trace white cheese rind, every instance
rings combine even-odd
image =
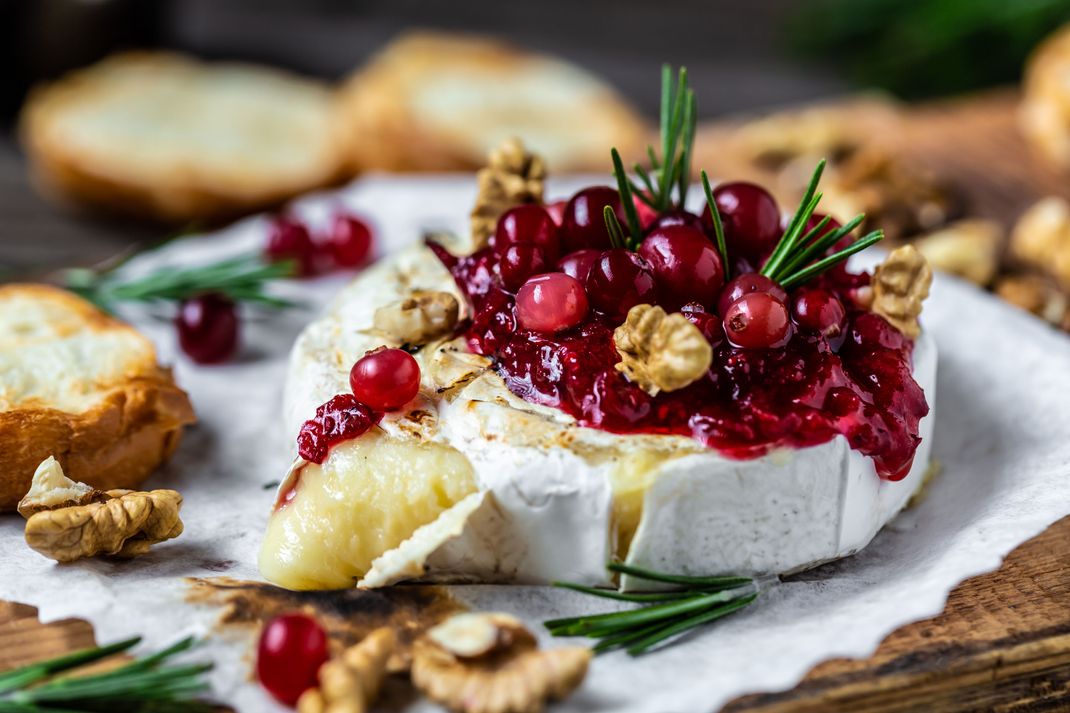
[[[495,578],[521,582],[568,580],[594,585],[609,583],[604,565],[615,556],[613,472],[629,462],[650,462],[642,516],[627,555],[627,562],[673,572],[716,573],[781,573],[799,570],[858,551],[900,510],[921,483],[927,466],[933,415],[921,421],[922,440],[911,473],[898,483],[879,480],[870,459],[849,448],[843,436],[807,449],[782,449],[752,460],[733,460],[681,436],[618,435],[578,426],[564,413],[519,400],[492,371],[461,387],[449,400],[438,396],[425,371],[419,408],[435,415],[435,422],[416,435],[405,427],[404,414],[389,414],[381,426],[392,437],[428,439],[451,445],[471,462],[479,491],[492,494],[500,536],[471,538],[456,527],[470,516],[445,513],[415,540],[380,558],[370,583],[385,584],[423,570],[425,578],[477,578],[494,568]],[[385,340],[370,331],[374,310],[414,289],[457,290],[449,274],[425,247],[402,252],[365,273],[339,295],[328,314],[308,327],[294,347],[285,400],[286,421],[293,435],[319,404],[348,388],[348,369],[356,358]],[[932,406],[937,352],[931,338],[925,333],[916,344],[914,374]],[[486,552],[463,553],[465,542],[501,541],[503,550],[488,559]],[[624,588],[637,585],[624,577]]]

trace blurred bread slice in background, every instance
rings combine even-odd
[[[1022,132],[1036,152],[1056,168],[1064,172],[1070,172],[1070,24],[1058,30],[1035,49],[1026,64],[1022,86],[1022,99],[1019,111],[1019,121]]]
[[[177,54],[140,52],[116,55],[32,91],[20,116],[20,133],[36,180],[45,191],[69,200],[125,214],[173,222],[225,218],[274,204],[291,196],[329,184],[342,176],[345,158],[339,148],[333,90],[317,82],[272,69],[244,64],[203,62]]]
[[[593,75],[565,61],[526,52],[495,41],[471,36],[412,31],[395,40],[345,82],[339,92],[353,170],[424,171],[472,170],[483,165],[489,152],[510,137],[521,137],[527,147],[543,156],[552,172],[611,171],[609,149],[616,146],[625,157],[636,156],[645,145],[647,127],[639,115],[611,87]]]
[[[174,382],[170,370],[160,366],[152,343],[129,325],[107,315],[88,302],[68,292],[47,285],[17,284],[0,287],[0,512],[13,509],[28,489],[38,464],[53,455],[69,477],[99,489],[134,488],[171,455],[179,443],[182,427],[195,421],[188,397]]]

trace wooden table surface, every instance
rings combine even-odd
[[[897,629],[886,638],[873,656],[862,660],[831,660],[816,666],[796,688],[787,692],[749,695],[731,702],[724,710],[739,713],[962,711],[1002,711],[1007,712],[1070,711],[1070,516],[1012,552],[998,570],[969,580],[955,588],[942,615]],[[929,164],[966,189],[976,212],[1009,223],[1034,199],[1052,193],[1068,194],[1070,183],[1033,161],[1014,127],[1014,96],[1001,93],[915,110],[901,129],[902,150],[911,158]],[[84,622],[74,620],[40,625],[31,606],[0,602],[0,670],[90,644],[93,630]],[[102,232],[86,239],[102,252],[130,239],[96,227]],[[17,194],[34,205],[25,184],[6,174],[0,159],[0,182],[17,185]],[[29,237],[15,259],[41,258]],[[70,259],[62,249],[50,257]],[[7,238],[3,239],[5,259],[9,259]]]

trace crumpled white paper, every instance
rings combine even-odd
[[[814,570],[768,591],[753,606],[662,651],[636,660],[619,653],[596,658],[581,691],[554,710],[668,713],[714,709],[741,694],[791,688],[813,665],[831,657],[866,657],[893,628],[939,613],[951,588],[965,578],[997,568],[1004,554],[1070,511],[1070,339],[965,283],[939,276],[923,317],[940,349],[934,454],[944,467],[922,505],[900,516],[861,554]],[[300,329],[348,278],[339,276],[281,286],[280,292],[306,300],[310,308],[247,322],[241,358],[227,366],[196,367],[179,353],[171,326],[143,311],[127,314],[157,342],[163,361],[173,363],[179,383],[190,392],[201,422],[189,430],[173,462],[149,481],[149,486],[178,488],[184,495],[185,534],[132,562],[88,561],[59,567],[24,545],[21,517],[0,516],[0,598],[36,605],[43,621],[75,616],[90,620],[102,642],[142,633],[148,646],[159,647],[186,633],[206,633],[218,611],[184,603],[184,577],[219,575],[258,580],[255,556],[275,491],[267,486],[285,473],[292,446],[280,431],[279,402],[287,350]],[[293,210],[314,225],[324,225],[333,206],[342,205],[372,217],[381,251],[391,250],[418,239],[424,229],[462,228],[474,195],[474,180],[466,177],[369,177],[339,192],[305,198]],[[607,608],[606,603],[548,587],[453,587],[453,591],[472,605],[518,613],[535,628],[542,619]],[[194,264],[260,248],[265,219],[253,218],[213,235],[184,239],[137,260],[129,269],[140,272],[171,264]],[[249,640],[215,636],[198,654],[216,661],[212,682],[218,697],[244,711],[280,711],[249,677]],[[566,195],[570,185],[558,184],[552,195]],[[435,710],[424,701],[415,710]]]

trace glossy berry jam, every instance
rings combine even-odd
[[[327,237],[325,246],[332,258],[335,265],[345,268],[355,268],[363,266],[368,260],[371,254],[373,242],[372,232],[369,225],[354,215],[343,213],[339,213],[333,216]]]
[[[296,274],[305,277],[317,274],[317,262],[318,252],[309,232],[305,225],[287,216],[277,216],[271,223],[264,251],[265,257],[269,262],[293,261],[296,267]]]
[[[175,322],[181,349],[197,363],[208,364],[224,362],[233,356],[237,349],[239,341],[239,321],[235,303],[224,295],[211,293],[184,300],[180,303]]]
[[[737,300],[724,312],[723,323],[725,334],[733,345],[747,349],[768,349],[783,346],[790,337],[791,323],[786,305],[775,296],[767,292],[750,292]]]
[[[702,231],[683,225],[670,225],[652,230],[641,244],[638,253],[649,264],[657,283],[658,304],[669,311],[677,311],[685,304],[694,302],[710,308],[714,305],[723,285],[724,272],[720,255],[717,250]]]
[[[540,275],[529,280],[522,286],[516,297],[516,316],[520,327],[527,330],[549,333],[559,332],[577,326],[586,318],[589,309],[586,293],[581,283],[567,274],[558,272]]]
[[[366,405],[377,411],[391,411],[399,408],[415,398],[419,390],[420,382],[420,367],[412,355],[402,349],[390,348],[380,348],[367,354],[356,362],[350,371],[350,384],[353,394]]]
[[[591,268],[586,281],[586,287],[591,306],[609,317],[619,320],[623,319],[634,305],[644,303],[651,303],[655,301],[657,288],[653,271],[649,263],[640,255],[624,249],[612,249],[603,252]]]
[[[729,255],[741,255],[757,267],[770,254],[781,236],[781,215],[775,200],[766,190],[754,184],[745,182],[719,184],[712,192],[722,221]],[[703,221],[709,235],[714,235],[712,218],[708,206],[703,215]]]
[[[278,701],[289,706],[294,706],[305,691],[318,685],[318,673],[320,666],[329,659],[328,637],[321,626],[311,617],[298,613],[289,613],[275,617],[266,624],[261,634],[257,651],[256,669],[257,677],[263,687]]]
[[[501,256],[513,245],[530,245],[539,249],[548,263],[552,264],[558,259],[560,247],[558,228],[549,213],[541,206],[530,204],[515,207],[505,212],[498,221],[492,244],[496,255]]]
[[[609,235],[606,229],[604,211],[605,206],[611,206],[620,218],[621,204],[618,192],[612,188],[599,186],[581,190],[571,198],[565,208],[561,230],[562,252],[566,253],[585,248],[605,249],[610,247]]]
[[[318,408],[314,417],[303,424],[297,439],[298,453],[304,459],[313,463],[322,464],[332,447],[341,442],[360,436],[379,420],[379,416],[352,394],[339,394]]]
[[[867,274],[827,273],[806,287],[830,292],[845,309],[843,332],[838,337],[793,324],[788,295],[780,286],[757,274],[740,275],[719,291],[715,304],[685,303],[680,312],[699,329],[715,349],[708,375],[682,389],[651,397],[614,368],[620,359],[613,342],[613,333],[631,304],[658,301],[657,284],[648,261],[631,252],[612,250],[602,252],[590,267],[590,254],[566,255],[560,265],[576,275],[554,273],[531,279],[567,280],[555,305],[522,287],[515,298],[498,277],[498,259],[490,249],[459,258],[431,245],[470,303],[472,318],[465,335],[470,351],[491,357],[510,391],[527,401],[559,408],[585,426],[617,432],[687,435],[731,458],[754,458],[776,447],[811,447],[843,434],[853,448],[872,458],[881,478],[900,479],[908,472],[919,440],[918,422],[928,411],[925,396],[911,376],[913,344],[881,317],[860,309],[850,295],[870,282]],[[575,277],[587,270],[586,291],[592,310],[579,309],[581,291]],[[836,314],[817,304],[820,324]]]

